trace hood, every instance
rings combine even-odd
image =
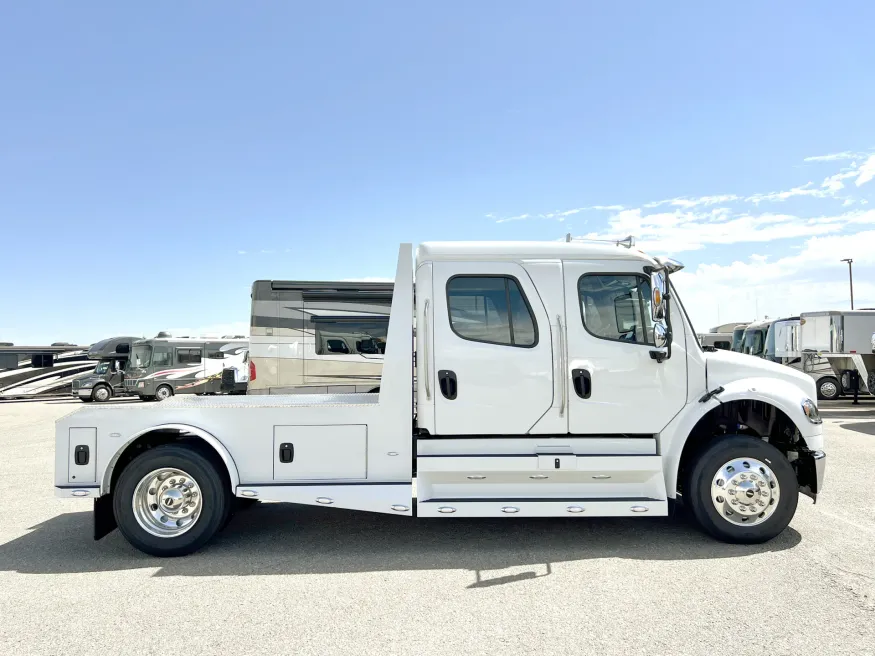
[[[707,365],[707,381],[708,389],[712,390],[716,388],[741,379],[750,378],[766,378],[777,379],[796,385],[809,399],[816,400],[816,388],[814,380],[808,375],[793,368],[750,355],[723,350],[705,353]]]

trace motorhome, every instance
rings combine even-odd
[[[764,320],[751,323],[747,325],[744,329],[742,340],[742,353],[759,357],[763,357],[765,350],[765,344],[768,330],[772,322],[771,320]]]
[[[162,337],[133,342],[129,363],[124,382],[125,388],[145,400],[155,400],[164,401],[177,394],[217,394],[221,392],[223,371],[230,368],[243,369],[250,342],[243,337],[221,338]]]
[[[773,321],[767,332],[763,357],[774,362],[795,368],[811,376],[815,383],[819,400],[830,400],[838,398],[842,393],[842,387],[828,360],[819,356],[814,352],[803,351],[801,335],[801,317],[790,317]]]
[[[732,331],[732,337],[730,350],[734,352],[743,352],[744,339],[744,330],[749,325],[748,323],[736,324]]]
[[[875,394],[875,309],[874,310],[830,311],[801,313],[801,338],[803,351],[815,354],[828,361],[844,392],[849,393],[852,387],[851,373],[856,373],[859,380],[859,392]]]
[[[250,340],[250,371],[247,394],[331,393],[375,392],[379,390],[384,357],[393,285],[389,283],[276,281],[260,280],[253,283]]]
[[[703,347],[712,347],[716,349],[727,350],[731,350],[731,346],[733,335],[732,333],[716,332],[708,332],[710,333],[699,334],[698,336],[700,345]]]
[[[134,391],[125,387],[124,383],[125,371],[128,367],[128,361],[133,343],[142,339],[142,337],[122,336],[102,340],[90,346],[87,355],[90,360],[98,360],[94,370],[73,380],[71,392],[72,396],[84,402],[106,402],[114,397],[132,395]]]
[[[94,499],[95,539],[118,527],[132,546],[156,556],[178,556],[199,550],[229,520],[235,499],[275,501],[427,518],[644,517],[669,515],[669,504],[681,499],[701,528],[719,540],[738,543],[762,543],[784,531],[794,515],[800,492],[815,498],[822,492],[825,459],[821,424],[811,378],[791,368],[725,351],[703,351],[670,276],[682,266],[674,260],[650,257],[627,240],[617,246],[577,242],[494,242],[428,243],[420,245],[415,260],[409,243],[399,248],[379,394],[178,397],[159,404],[81,409],[56,421],[56,495]]]

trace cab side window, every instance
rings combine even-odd
[[[652,345],[651,292],[649,279],[642,275],[628,274],[586,274],[578,280],[578,288],[582,321],[587,331],[598,338],[610,340]]]
[[[527,299],[518,282],[510,276],[465,276],[452,277],[447,284],[447,302],[452,330],[463,339],[493,344],[523,347],[534,347],[538,342],[537,326]]]
[[[202,351],[199,349],[188,349],[182,348],[177,350],[177,360],[178,364],[197,364],[201,362],[202,358]]]

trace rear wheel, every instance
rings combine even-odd
[[[109,401],[112,397],[112,392],[110,388],[105,385],[100,385],[95,387],[92,393],[91,397],[93,401],[100,402],[104,402]]]
[[[817,393],[818,399],[825,400],[832,400],[838,398],[841,391],[839,381],[834,377],[828,376],[817,380]]]
[[[162,401],[171,398],[174,394],[172,387],[168,385],[160,385],[156,390],[155,397],[158,401]]]
[[[149,555],[166,557],[190,554],[207,543],[225,522],[230,511],[232,498],[229,487],[214,458],[200,448],[182,445],[170,444],[153,448],[134,459],[121,473],[113,497],[113,511],[120,530],[130,544]]]
[[[774,538],[786,528],[794,515],[798,501],[798,483],[793,469],[786,457],[773,446],[759,439],[747,436],[736,435],[718,438],[701,452],[692,467],[685,488],[685,497],[697,522],[703,530],[720,540],[733,543],[762,543]]]

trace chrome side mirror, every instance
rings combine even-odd
[[[665,275],[660,271],[651,273],[651,288],[652,292],[651,305],[651,311],[652,319],[654,323],[660,322],[664,320],[666,314],[665,309]]]
[[[665,324],[660,321],[653,324],[653,343],[655,347],[662,348],[666,346],[668,341],[668,332]]]

